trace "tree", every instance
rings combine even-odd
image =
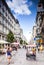
[[[23,44],[23,40],[21,38],[20,40],[20,44]]]
[[[7,36],[7,41],[11,43],[14,42],[14,35],[10,30]]]
[[[24,40],[24,44],[28,45],[29,44],[25,41]]]
[[[20,38],[20,44],[24,45],[22,44],[27,45],[29,44],[25,41],[21,39],[23,38]]]

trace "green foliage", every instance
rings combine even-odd
[[[7,36],[7,41],[11,43],[14,41],[14,34],[10,31]]]
[[[20,40],[20,44],[23,44],[23,40],[21,38]]]
[[[23,38],[20,38],[20,44],[24,44],[27,45],[29,44],[25,41],[21,39]]]
[[[25,41],[24,40],[24,44],[28,45],[29,44]]]

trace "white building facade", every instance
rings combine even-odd
[[[10,32],[8,31],[12,31],[14,35],[17,35],[15,36],[19,38],[20,36],[20,30],[21,32],[20,28],[20,24],[16,22],[16,20],[12,13],[11,12],[11,11],[6,2],[4,1],[6,0],[0,0],[0,39],[5,40],[6,40],[6,35]]]

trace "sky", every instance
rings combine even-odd
[[[35,24],[36,19],[37,7],[38,0],[6,0],[7,3],[9,7],[10,8],[12,13],[15,17],[16,18],[19,20],[20,26],[23,30],[23,33],[25,37],[26,37],[28,41],[31,39],[32,33],[32,29]]]

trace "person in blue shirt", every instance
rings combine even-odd
[[[8,62],[10,65],[11,56],[11,52],[9,46],[7,50],[7,56]]]

